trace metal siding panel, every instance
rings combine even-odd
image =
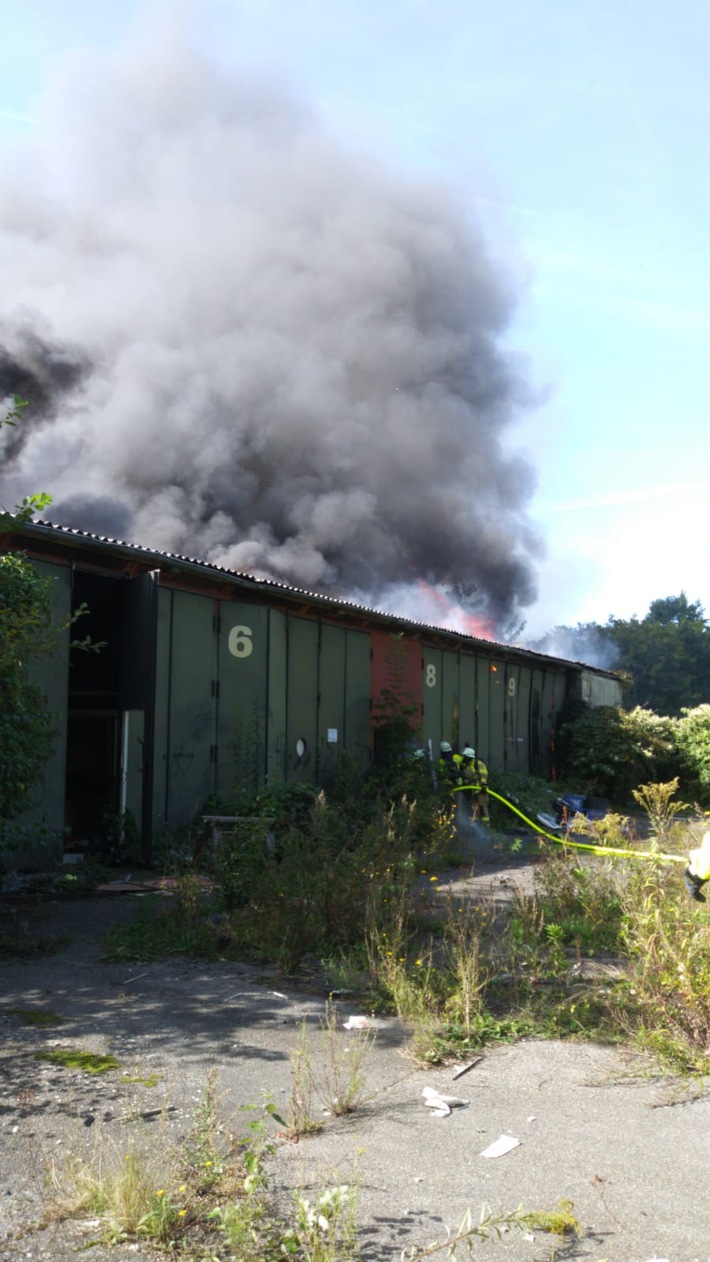
[[[532,774],[529,743],[529,722],[532,682],[532,669],[526,665],[520,664],[518,668],[518,677],[516,689],[516,713],[517,717],[516,738],[516,770],[522,774]]]
[[[462,743],[468,741],[477,749],[478,729],[476,709],[477,667],[477,658],[473,655],[461,654],[459,661],[459,738]]]
[[[425,647],[422,656],[422,741],[425,748],[431,740],[435,760],[439,755],[439,744],[442,739],[452,740],[449,725],[444,719],[444,686],[441,650]]]
[[[212,694],[215,667],[213,601],[209,598],[176,591],[173,598],[173,617],[170,683],[170,717],[168,771],[168,823],[175,825],[187,823],[199,813],[205,802],[215,791],[214,745],[216,738],[216,699]]]
[[[526,694],[521,695],[522,677],[520,664],[508,662],[505,667],[504,741],[505,769],[510,772],[521,772],[527,769],[526,735],[527,731],[527,701],[529,697],[529,680]],[[521,721],[521,706],[523,716]]]
[[[442,661],[441,669],[442,689],[442,716],[441,731],[443,739],[449,739],[456,750],[460,750],[467,735],[463,725],[460,692],[460,669],[458,653],[443,650],[441,655]]]
[[[268,697],[268,609],[239,602],[223,601],[219,607],[219,680],[216,781],[218,797],[225,802],[231,800],[239,790],[255,791],[264,785],[267,762],[266,745]]]
[[[65,819],[69,645],[72,632],[68,628],[61,633],[58,647],[49,654],[39,656],[30,663],[29,676],[40,687],[46,698],[49,709],[55,717],[55,732],[52,752],[44,767],[34,795],[37,802],[14,821],[20,828],[32,828],[42,824],[53,836],[53,841],[36,852],[27,846],[13,856],[13,862],[28,867],[51,860],[61,860]],[[41,577],[52,580],[51,605],[54,620],[65,624],[71,611],[71,571],[69,567],[33,560],[32,565]],[[77,639],[81,637],[81,621],[76,628]]]
[[[320,784],[327,783],[339,754],[343,751],[345,704],[346,643],[347,631],[343,628],[321,625],[318,683],[318,713],[317,717],[318,737],[318,755],[317,778]]]
[[[347,752],[362,756],[363,761],[369,759],[370,749],[370,694],[371,640],[369,635],[349,629],[346,634],[346,657],[344,698],[345,702],[343,748]]]
[[[491,767],[490,732],[490,702],[491,680],[491,660],[486,656],[479,656],[477,660],[476,695],[476,703],[475,707],[476,719],[475,746],[478,756]]]
[[[170,683],[170,643],[172,622],[173,592],[159,588],[158,597],[158,611],[156,641],[156,670],[154,752],[153,819],[154,833],[162,833],[166,826],[168,803],[168,774]]]
[[[542,697],[544,678],[544,671],[534,668],[531,673],[531,685],[529,709],[529,773],[536,776],[544,776],[547,770],[542,741]]]
[[[283,783],[286,778],[287,647],[287,628],[286,615],[270,609],[269,614],[268,653],[268,710],[267,733],[267,783]]]
[[[556,765],[555,742],[558,718],[565,700],[566,675],[562,672],[551,668],[545,673],[542,707],[542,733],[543,755],[545,759],[546,772],[553,780],[557,778],[558,769]]]
[[[289,615],[287,626],[287,690],[286,755],[286,780],[313,783],[317,778],[318,726],[317,718],[318,689],[319,623]],[[305,741],[305,753],[298,753],[297,741]]]
[[[493,770],[505,770],[505,706],[506,702],[505,679],[505,667],[501,661],[491,661],[489,667],[489,720],[488,743],[488,757],[484,759]]]

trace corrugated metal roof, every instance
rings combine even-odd
[[[481,646],[488,646],[503,652],[565,666],[573,666],[606,676],[615,677],[614,672],[590,666],[583,662],[560,658],[520,646],[485,639],[399,615],[385,612],[341,598],[292,586],[277,580],[260,578],[246,572],[231,570],[200,558],[161,551],[128,541],[116,539],[44,520],[39,520],[20,526],[15,533],[20,534],[47,531],[53,534],[136,554],[152,562],[170,562],[179,566],[192,567],[243,583],[303,598],[316,604],[323,604],[363,614],[389,625],[408,626],[435,633],[453,641],[464,641]]]

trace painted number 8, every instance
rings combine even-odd
[[[228,640],[228,648],[230,653],[237,658],[245,658],[251,655],[253,650],[252,629],[246,626],[235,626],[230,629]]]
[[[432,663],[428,663],[425,669],[425,683],[427,687],[431,688],[435,687],[437,682],[436,673],[436,666]]]

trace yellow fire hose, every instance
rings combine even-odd
[[[570,847],[600,855],[613,855],[623,857],[640,858],[658,860],[668,863],[675,862],[687,864],[688,860],[686,856],[682,856],[657,852],[645,852],[594,845],[590,843],[571,841],[568,836],[562,837],[556,836],[528,818],[525,814],[509,801],[499,794],[487,787],[485,791],[522,819],[534,832],[559,845],[566,847]],[[459,792],[468,788],[468,786],[453,786],[453,792]]]

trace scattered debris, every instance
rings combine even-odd
[[[463,1065],[456,1068],[452,1076],[453,1080],[455,1080],[466,1073],[482,1061],[484,1057],[480,1056]]]
[[[361,1016],[351,1015],[348,1019],[348,1021],[343,1023],[343,1028],[348,1030],[359,1029],[366,1029],[370,1028],[371,1022],[367,1016]]]
[[[424,1100],[424,1106],[432,1109],[434,1116],[438,1116],[442,1117],[450,1115],[451,1109],[449,1105],[444,1101],[435,1096]]]
[[[483,1157],[492,1158],[505,1155],[521,1144],[519,1139],[503,1134],[479,1155]]]
[[[454,1107],[468,1107],[469,1101],[458,1097],[446,1095],[430,1087],[425,1087],[422,1091],[424,1106],[432,1109],[435,1116],[448,1116]]]

